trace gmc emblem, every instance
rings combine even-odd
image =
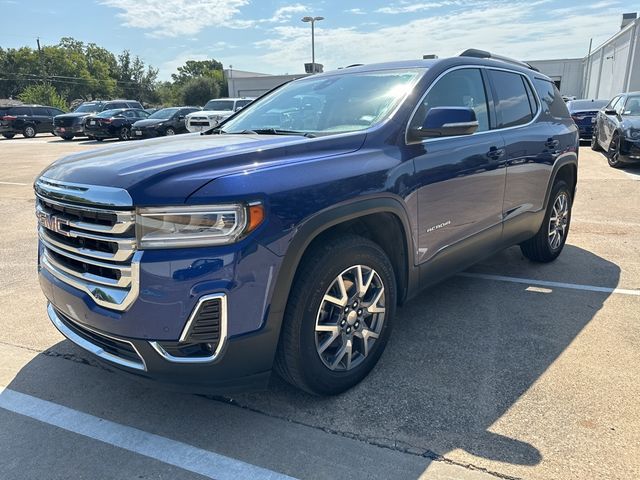
[[[70,236],[69,231],[63,229],[62,226],[68,226],[69,222],[66,220],[47,213],[43,211],[37,211],[36,214],[40,225],[49,230],[64,236]]]

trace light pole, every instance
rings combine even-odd
[[[312,72],[316,74],[315,59],[315,22],[318,21],[324,20],[324,17],[320,16],[313,17],[309,16],[304,16],[301,20],[306,23],[311,23],[312,39]]]

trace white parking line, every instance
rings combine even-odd
[[[216,480],[257,479],[283,480],[293,478],[288,476],[167,438],[107,420],[6,388],[0,387],[0,408],[40,421],[44,423],[124,449]]]
[[[24,186],[28,186],[31,184],[26,183],[10,182],[0,181],[0,184],[3,185],[13,185]]]
[[[458,276],[481,279],[507,282],[548,287],[553,287],[570,289],[588,291],[619,294],[635,296],[640,296],[640,290],[622,289],[570,283],[546,281],[533,279],[486,274],[467,272],[461,272]]]

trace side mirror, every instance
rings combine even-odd
[[[475,133],[479,126],[474,109],[463,107],[434,107],[429,110],[422,126],[411,130],[412,134],[417,138],[427,138],[468,135]]]
[[[613,109],[605,109],[604,112],[605,115],[617,115],[617,111]]]
[[[180,115],[179,117],[178,115],[178,120],[181,121],[185,119],[185,115]]]

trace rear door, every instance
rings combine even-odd
[[[617,125],[617,115],[608,115],[604,112],[611,110],[617,110],[619,106],[624,103],[624,98],[622,95],[618,95],[601,111],[599,116],[598,133],[599,142],[602,147],[606,149],[609,145],[614,131]]]
[[[32,107],[32,118],[35,125],[36,131],[39,133],[51,132],[53,129],[52,121],[52,117],[50,116],[49,111],[46,107]]]
[[[10,115],[17,117],[13,122],[13,127],[17,130],[21,130],[28,124],[32,124],[31,118],[32,114],[31,108],[29,107],[18,106],[11,109]]]

